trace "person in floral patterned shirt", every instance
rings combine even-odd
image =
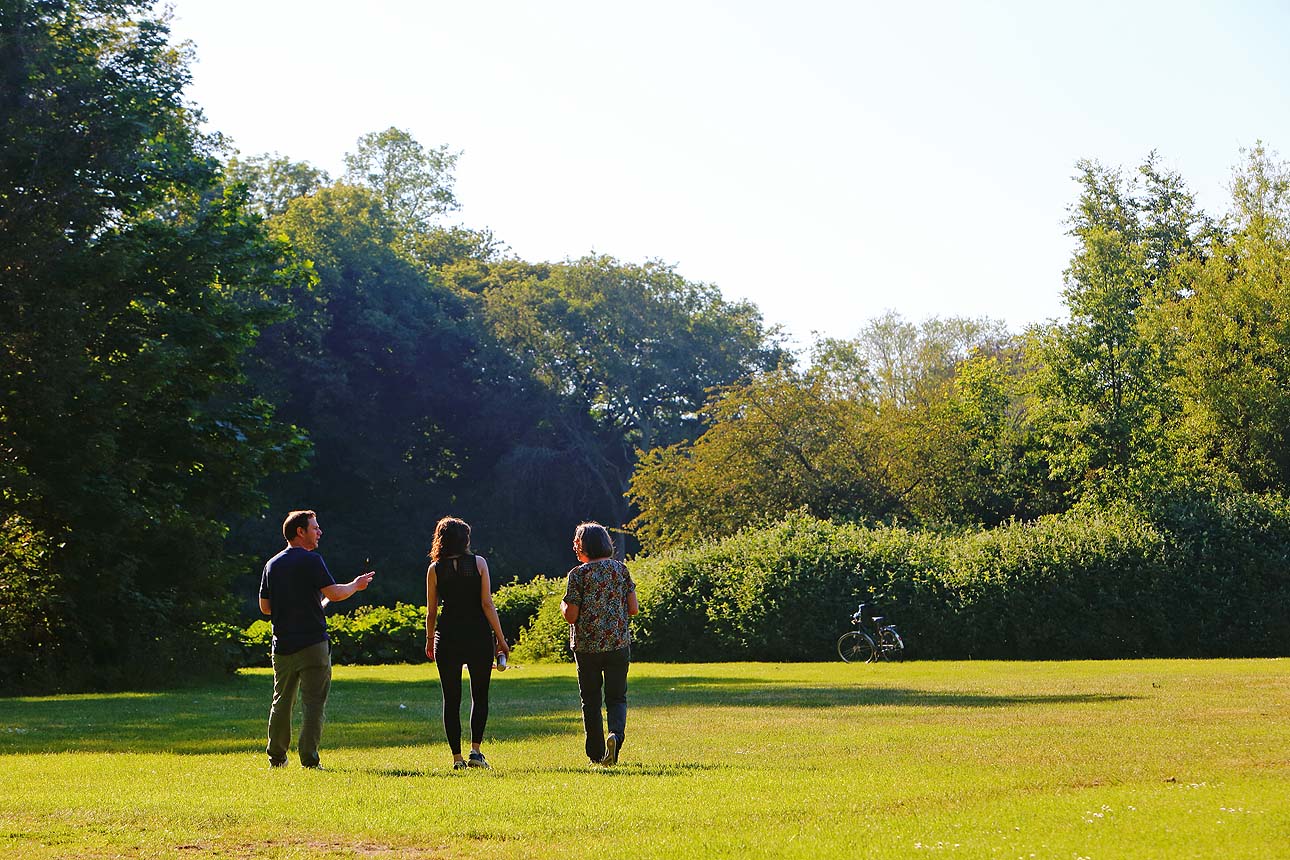
[[[585,750],[592,763],[616,765],[625,735],[627,678],[630,661],[629,616],[637,614],[639,608],[634,583],[626,566],[614,558],[614,545],[606,528],[598,523],[586,522],[577,526],[572,547],[581,564],[569,571],[566,590],[561,606],[564,617],[571,626],[571,646],[575,657],[585,732]],[[601,719],[602,690],[609,733],[605,734]]]

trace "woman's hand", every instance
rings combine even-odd
[[[431,661],[435,661],[435,643],[433,639],[429,639],[426,644],[425,651],[427,658]]]
[[[511,652],[511,648],[506,642],[504,638],[498,638],[496,641],[497,651],[500,653],[504,653],[509,656]]]

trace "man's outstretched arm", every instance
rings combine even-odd
[[[343,584],[335,584],[323,587],[321,591],[327,602],[334,602],[346,600],[355,593],[366,589],[374,577],[374,571],[370,571],[360,575],[350,582]]]

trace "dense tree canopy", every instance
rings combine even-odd
[[[42,578],[52,589],[0,591],[1,614],[25,616],[30,623],[3,629],[6,659],[0,673],[19,683],[34,662],[59,669],[66,684],[109,683],[128,675],[135,683],[166,674],[196,653],[199,622],[214,619],[227,603],[230,567],[222,551],[226,517],[255,510],[263,474],[300,465],[298,434],[273,423],[267,402],[243,386],[238,357],[253,343],[257,325],[278,313],[263,293],[295,277],[236,195],[222,190],[220,162],[181,98],[187,75],[184,56],[168,44],[165,26],[134,2],[50,2],[6,4],[0,24],[0,129],[0,347],[4,384],[0,391],[0,519],[6,531],[0,566],[29,571],[6,585]],[[39,576],[30,576],[32,559],[39,559]]]
[[[1225,474],[1249,490],[1285,493],[1290,483],[1290,309],[1290,166],[1275,161],[1262,146],[1250,150],[1234,175],[1230,234],[1216,242],[1211,253],[1178,270],[1175,287],[1185,298],[1166,308],[1162,328],[1173,331],[1176,370],[1169,387],[1179,401],[1180,415],[1174,432],[1177,449],[1188,452],[1187,462],[1192,469]]]
[[[982,350],[1000,350],[1001,325],[985,320],[931,319],[918,326],[889,313],[871,323],[854,340],[824,339],[815,344],[811,365],[802,372],[786,365],[718,392],[704,415],[710,427],[695,441],[651,450],[634,472],[629,492],[640,511],[634,523],[647,547],[660,548],[699,538],[729,535],[747,524],[776,519],[797,508],[824,518],[866,520],[911,517],[925,521],[994,522],[1020,511],[1018,499],[990,501],[989,477],[1007,466],[1017,441],[1009,436],[1009,413],[1015,411],[1014,383],[998,357],[987,358]],[[978,356],[972,375],[956,379],[956,371],[970,356]]]
[[[714,287],[687,281],[671,268],[660,264],[625,265],[606,257],[591,257],[549,268],[543,275],[511,280],[485,293],[486,316],[492,335],[518,355],[523,366],[553,396],[550,420],[575,458],[582,481],[593,482],[602,494],[598,507],[612,526],[621,526],[631,516],[624,498],[638,452],[692,438],[698,428],[697,416],[709,388],[736,382],[755,370],[775,365],[783,355],[764,330],[759,313],[750,304],[725,302]]]
[[[236,543],[250,553],[273,538],[278,511],[306,506],[317,509],[328,533],[328,555],[339,571],[357,569],[365,557],[382,566],[385,595],[415,600],[423,582],[423,559],[435,518],[453,510],[465,482],[479,474],[479,458],[502,444],[497,438],[509,428],[489,418],[492,401],[476,396],[491,375],[480,349],[482,336],[467,299],[428,279],[419,266],[398,248],[399,230],[374,192],[357,186],[333,185],[293,201],[271,224],[272,231],[310,261],[315,280],[283,297],[296,310],[292,317],[265,328],[254,349],[249,375],[256,387],[276,404],[281,418],[308,429],[314,453],[306,470],[267,482],[274,514],[242,525]]]

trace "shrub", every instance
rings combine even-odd
[[[569,662],[573,660],[569,645],[569,626],[561,613],[560,606],[562,594],[546,596],[536,614],[520,632],[517,643],[512,654],[514,661],[536,663]]]
[[[901,630],[910,657],[1031,659],[1256,656],[1290,655],[1290,501],[1274,496],[1188,491],[1105,508],[1079,506],[1066,513],[981,531],[938,533],[832,523],[797,513],[772,526],[630,562],[642,610],[633,623],[633,657],[654,660],[835,660],[834,645],[858,602],[871,602]],[[330,617],[335,662],[376,663],[423,660],[423,609],[400,603],[395,608],[367,607]],[[559,611],[563,580],[544,577],[500,589],[494,600],[518,662],[568,661],[568,627]],[[238,665],[268,665],[269,624],[259,620],[243,632],[226,625],[208,625]]]
[[[936,533],[835,524],[796,513],[774,526],[631,563],[643,609],[635,625],[635,656],[659,660],[765,659],[774,660],[833,659],[833,641],[849,627],[848,617],[860,601],[874,603],[901,630],[911,656],[1045,659],[1156,656],[1258,656],[1290,653],[1290,502],[1276,497],[1236,494],[1205,496],[1196,493],[1107,509],[1079,507],[1063,514],[978,532]]]
[[[527,582],[508,584],[498,589],[493,598],[503,632],[508,642],[513,644],[518,641],[522,630],[537,614],[546,599],[554,595],[558,598],[564,594],[565,578],[539,576]]]
[[[398,602],[394,607],[360,606],[352,612],[329,615],[327,620],[334,664],[375,664],[424,661],[424,608]],[[228,624],[207,624],[204,631],[223,652],[230,668],[271,666],[271,626],[268,620],[255,621],[244,630]]]
[[[366,665],[405,662],[425,662],[425,608],[398,602],[394,607],[361,606],[350,613],[334,615],[328,618],[328,629],[332,644],[333,663]]]
[[[57,576],[48,571],[52,541],[17,515],[0,520],[0,689],[9,692],[53,690],[57,688],[57,678],[64,675],[72,659],[59,632],[65,626],[65,601],[59,597],[60,588]]]
[[[931,537],[898,529],[871,530],[819,520],[795,513],[777,525],[686,550],[635,561],[631,564],[642,608],[635,624],[635,653],[645,659],[745,659],[776,660],[825,659],[839,635],[848,627],[847,618],[861,600],[878,604],[885,610],[900,608],[895,620],[907,623],[906,629],[935,628],[933,621],[944,614],[946,601],[937,597],[944,589],[929,569],[937,569],[943,547]]]
[[[225,622],[215,622],[202,625],[203,634],[212,642],[214,650],[219,654],[225,667],[230,673],[238,668],[254,666],[267,667],[271,665],[270,654],[271,638],[268,621],[256,621],[246,630]],[[263,635],[257,626],[263,628]]]

